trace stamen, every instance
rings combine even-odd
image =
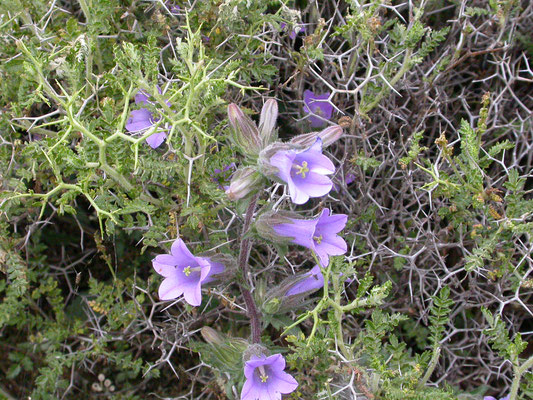
[[[266,383],[269,377],[268,376],[266,373],[264,366],[259,366],[256,368],[258,368],[260,373],[259,377],[260,377],[262,383]]]
[[[321,244],[321,242],[323,238],[323,236],[321,235],[319,236],[315,236],[313,237],[314,241],[318,244]]]
[[[183,269],[183,273],[187,276],[191,276],[189,275],[193,272],[201,271],[201,267],[200,266],[194,267],[188,266]]]
[[[307,173],[311,170],[309,170],[307,161],[303,161],[301,166],[299,165],[295,165],[296,169],[299,170],[295,173],[297,174],[301,174],[302,178],[304,178],[306,177],[306,173]]]

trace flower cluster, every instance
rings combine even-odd
[[[245,157],[244,164],[234,172],[228,186],[225,180],[236,166],[232,164],[214,171],[213,181],[225,190],[229,200],[247,200],[255,193],[260,193],[269,179],[286,185],[289,197],[295,205],[305,204],[312,198],[326,196],[334,187],[331,177],[336,171],[334,163],[323,153],[323,149],[343,136],[343,129],[337,125],[330,126],[319,132],[312,132],[295,137],[289,142],[276,142],[277,134],[275,128],[278,112],[277,102],[271,99],[265,102],[257,125],[235,103],[228,106],[228,118],[232,131],[232,140]],[[316,265],[306,273],[301,273],[285,281],[262,302],[263,313],[271,315],[285,310],[286,303],[298,302],[326,284],[322,269],[330,264],[330,256],[346,254],[347,244],[339,234],[348,222],[345,214],[333,214],[326,207],[315,218],[303,219],[298,213],[272,210],[261,213],[255,220],[256,231],[264,238],[274,242],[291,243],[310,249]],[[172,300],[182,296],[189,305],[198,306],[202,303],[202,286],[228,276],[229,261],[216,256],[194,256],[180,238],[172,244],[170,254],[158,254],[153,260],[153,269],[164,278],[159,287],[159,299]],[[292,393],[299,385],[292,376],[285,372],[285,360],[281,354],[270,355],[267,349],[261,345],[261,326],[253,297],[246,285],[241,285],[252,327],[252,342],[243,355],[245,381],[241,393],[241,400],[281,400],[283,394]],[[203,329],[202,334],[211,347],[210,351],[218,360],[215,364],[221,366],[239,364],[238,355],[242,354],[243,340],[229,338],[210,329]],[[152,112],[144,108],[132,112],[132,116],[126,127],[131,130],[146,130],[157,122]],[[242,277],[247,275],[247,257],[242,261],[242,255],[251,240],[245,236],[241,240],[239,264]],[[253,220],[256,200],[258,195],[250,203],[245,219],[244,232],[248,230]],[[331,116],[331,112],[325,112],[314,103],[309,103],[308,110],[327,119]],[[151,104],[147,96],[141,93],[135,97],[138,104]],[[160,145],[166,136],[159,136],[148,143],[153,147]]]

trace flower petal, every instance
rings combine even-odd
[[[313,240],[313,236],[315,231],[317,220],[301,220],[293,219],[291,223],[280,224],[273,226],[273,230],[278,234],[285,237],[292,238],[292,242],[299,245],[309,248],[314,248]]]
[[[320,244],[315,244],[315,249],[326,252],[329,255],[341,255],[347,253],[347,245],[343,238],[337,235],[328,235],[323,237]]]
[[[191,264],[195,264],[192,266],[196,266],[198,262],[196,258],[189,250],[182,239],[176,239],[173,243],[171,247],[171,251],[172,255],[177,261],[177,265],[185,267]]]
[[[300,191],[304,193],[309,197],[320,197],[325,195],[329,193],[333,186],[331,179],[323,175],[312,172],[308,172],[304,178],[299,175],[294,176],[293,179],[294,185],[297,191]],[[293,200],[297,204],[302,204],[297,202]]]
[[[186,282],[182,284],[183,290],[183,294],[186,302],[193,306],[200,306],[202,299],[201,289],[201,285],[199,281],[196,282]]]
[[[148,128],[152,126],[152,114],[148,109],[142,108],[138,110],[133,110],[129,119],[126,124],[126,129],[130,132],[134,132],[143,130]]]
[[[269,163],[278,169],[278,177],[285,182],[289,182],[291,174],[291,170],[293,165],[293,161],[296,156],[295,152],[286,150],[287,151],[282,151],[277,152],[270,158]]]
[[[345,228],[347,222],[348,216],[344,214],[337,214],[329,216],[324,214],[324,211],[317,224],[316,231],[316,235],[325,234],[335,234],[341,231]],[[330,210],[327,210],[328,215]]]
[[[155,257],[152,261],[153,268],[155,269],[157,273],[165,277],[175,276],[176,270],[176,264],[177,266],[176,260],[172,255],[165,254],[159,255]]]
[[[161,300],[169,300],[177,298],[183,294],[183,287],[180,281],[175,277],[169,277],[164,279],[160,285],[158,293]]]
[[[293,392],[298,386],[298,382],[289,374],[283,371],[275,371],[274,376],[272,382],[269,386],[274,386],[276,391],[281,393],[286,394]]]
[[[164,132],[158,132],[149,136],[146,140],[146,142],[151,146],[149,147],[154,148],[154,149],[158,147],[163,143],[167,136],[166,131],[162,131]]]

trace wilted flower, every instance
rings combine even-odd
[[[319,132],[314,132],[303,134],[296,136],[290,140],[290,143],[297,144],[305,146],[309,146],[316,142],[317,138],[321,138],[323,147],[327,147],[335,142],[340,138],[341,138],[344,132],[343,128],[339,125],[334,125],[326,128]]]
[[[324,209],[319,217],[311,220],[291,219],[289,223],[283,223],[272,226],[272,229],[279,235],[290,238],[293,243],[297,244],[310,249],[316,253],[323,267],[329,265],[329,255],[341,255],[346,253],[347,249],[347,244],[337,233],[344,229],[347,222],[347,214],[330,215],[329,209]]]
[[[281,354],[276,354],[268,357],[264,355],[258,356],[253,355],[246,363],[244,367],[244,372],[246,380],[241,393],[241,400],[281,400],[283,394],[287,394],[293,392],[299,385],[292,376],[284,371],[286,363]]]
[[[483,400],[498,400],[495,397],[491,396],[485,396]],[[510,395],[507,395],[506,397],[499,399],[502,400],[508,400],[510,399]]]
[[[313,291],[320,289],[324,286],[324,278],[319,265],[317,265],[304,275],[308,276],[304,279],[298,282],[287,291],[285,295],[288,296],[296,295]]]
[[[208,258],[202,257],[196,257],[190,253],[183,240],[177,239],[172,245],[171,250],[171,254],[158,255],[152,260],[153,266],[157,273],[161,275],[165,278],[162,282],[159,288],[159,296],[161,300],[167,300],[174,299],[182,295],[184,296],[186,302],[194,306],[199,306],[201,303],[201,285],[213,281],[216,275],[224,272],[225,268],[223,264],[215,262]]]
[[[303,204],[308,201],[310,197],[319,197],[327,194],[332,188],[332,180],[326,176],[335,172],[334,164],[327,157],[322,154],[322,142],[319,137],[312,146],[304,151],[288,150],[281,150],[275,153],[269,160],[269,164],[277,168],[278,171],[277,176],[283,181],[287,183],[291,200],[296,204]]]
[[[148,108],[141,107],[140,109],[131,111],[131,115],[126,124],[126,129],[130,132],[137,132],[146,130],[156,124],[161,119],[158,117],[154,117],[153,113]],[[166,138],[167,134],[167,130],[165,129],[157,132],[149,136],[146,141],[152,148],[156,148],[160,146]],[[139,91],[135,97],[135,103],[139,105],[150,104],[154,104],[153,101],[149,100],[149,96],[143,91]],[[162,90],[158,87],[159,94]]]
[[[333,111],[333,105],[329,102],[329,98],[332,93],[326,93],[319,95],[315,95],[311,90],[306,90],[304,93],[304,111],[310,115],[309,120],[312,127],[321,127],[325,125],[327,120],[331,118]]]

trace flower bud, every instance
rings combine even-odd
[[[306,146],[310,146],[315,142],[317,138],[322,138],[322,147],[326,147],[337,141],[344,134],[343,128],[339,125],[334,125],[326,128],[319,132],[313,132],[305,134],[299,135],[291,139],[290,143],[294,144],[298,144]]]
[[[233,176],[231,180],[229,188],[226,191],[227,196],[228,194],[229,199],[235,201],[243,198],[251,194],[256,192],[261,186],[262,176],[257,172],[255,168],[251,167],[245,167],[237,170]]]
[[[265,103],[262,109],[260,117],[259,128],[260,136],[262,140],[263,146],[267,146],[276,139],[275,127],[278,114],[278,105],[276,99],[268,99]]]
[[[254,122],[247,116],[243,112],[237,105],[232,103],[228,107],[228,117],[233,133],[232,138],[235,143],[246,156],[257,157],[263,146],[258,130]]]
[[[195,350],[199,352],[204,362],[209,365],[222,371],[230,373],[239,373],[242,369],[242,354],[249,348],[249,344],[246,340],[238,338],[233,338],[216,331],[208,327],[202,327],[201,332],[202,336],[207,343],[196,343]]]

